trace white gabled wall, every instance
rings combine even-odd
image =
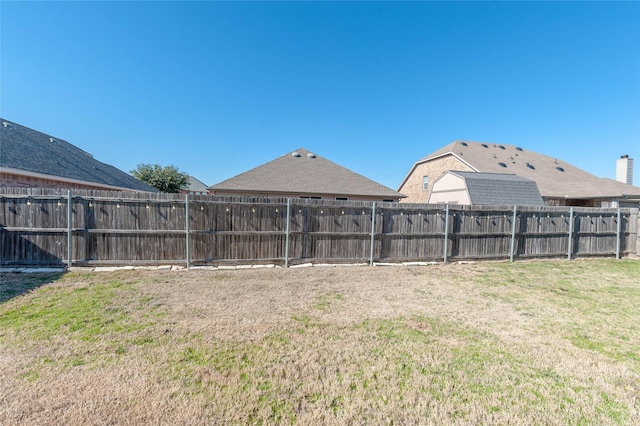
[[[433,184],[428,202],[429,204],[446,203],[465,205],[471,204],[469,195],[465,180],[461,177],[449,172],[447,172],[436,180]]]

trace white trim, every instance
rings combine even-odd
[[[412,174],[418,165],[434,160],[435,160],[448,155],[452,155],[466,165],[472,169],[476,172],[479,172],[479,170],[456,154],[452,151],[447,151],[447,152],[431,157],[425,158],[416,162],[412,167],[403,180],[396,191],[400,191],[408,179]]]

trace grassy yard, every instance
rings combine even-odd
[[[214,271],[123,271],[115,273],[75,272],[62,275],[32,274],[0,274],[0,424],[513,424],[640,425],[640,260],[578,260],[437,265],[422,267],[356,267]]]

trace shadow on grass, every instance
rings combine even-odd
[[[47,284],[54,282],[61,278],[67,272],[62,271],[58,272],[46,272],[23,273],[25,272],[0,273],[0,304]]]

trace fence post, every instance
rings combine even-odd
[[[617,219],[616,240],[616,259],[620,259],[621,243],[621,211],[620,207],[618,207],[617,212]]]
[[[189,269],[190,267],[190,255],[191,257],[190,248],[190,221],[189,196],[188,192],[185,196],[185,227],[186,249],[186,268]]]
[[[289,255],[290,233],[290,222],[291,198],[287,198],[287,203],[286,224],[285,247],[285,267],[289,267]]]
[[[569,225],[568,244],[568,260],[571,260],[572,248],[573,241],[574,221],[574,211],[573,207],[570,207]]]
[[[510,258],[510,262],[514,262],[515,241],[516,226],[517,214],[517,206],[514,205],[513,213],[512,226],[511,245]]]
[[[67,213],[67,217],[68,227],[67,232],[68,242],[67,240],[68,248],[68,254],[67,252],[68,260],[68,268],[72,267],[72,259],[73,255],[72,244],[72,224],[73,218],[72,195],[72,190],[68,190],[67,203],[68,201],[67,208],[68,206]]]
[[[376,220],[375,222],[376,214],[376,202],[373,202],[372,209],[371,233],[370,244],[370,257],[369,262],[370,266],[373,266],[374,256],[374,244],[375,234]]]
[[[447,264],[448,246],[448,239],[449,217],[449,205],[447,202],[445,212],[445,221],[444,242],[444,248],[443,259],[443,263]]]

